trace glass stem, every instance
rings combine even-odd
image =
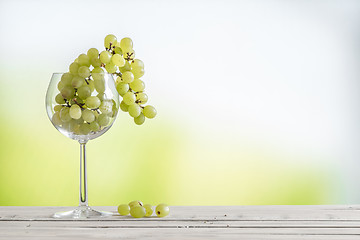
[[[79,206],[88,206],[87,187],[87,178],[86,159],[86,142],[83,142],[79,141],[80,145],[80,191],[79,202]]]

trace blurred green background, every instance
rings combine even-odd
[[[357,144],[359,139],[358,127],[359,31],[360,4],[356,1],[208,1],[45,1],[0,1],[0,89],[2,113],[0,119],[0,205],[78,205],[79,149],[78,143],[63,136],[52,126],[45,112],[45,95],[52,72],[66,72],[69,64],[81,53],[92,47],[103,49],[103,39],[109,32],[120,38],[127,36],[133,39],[136,56],[144,61],[146,90],[150,104],[157,107],[158,116],[137,127],[126,113],[120,112],[114,125],[105,135],[88,143],[88,169],[89,203],[93,205],[115,205],[137,199],[153,204],[165,202],[171,205],[311,204],[342,204],[360,201],[357,174],[359,169]]]

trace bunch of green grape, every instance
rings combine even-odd
[[[145,86],[144,82],[140,79],[144,74],[144,63],[140,60],[135,58],[135,53],[133,49],[133,41],[129,38],[124,38],[118,41],[114,35],[110,34],[105,37],[104,45],[106,50],[100,52],[95,48],[90,48],[86,54],[80,54],[69,67],[69,71],[63,74],[58,85],[59,94],[56,95],[55,100],[54,113],[52,117],[52,122],[59,128],[76,135],[85,135],[98,132],[109,126],[113,119],[116,115],[119,108],[125,112],[129,112],[130,116],[134,118],[134,122],[138,125],[144,124],[145,117],[150,119],[155,117],[157,113],[156,109],[150,105],[143,106],[148,102],[148,96],[144,92]],[[105,93],[105,73],[109,73],[113,75],[116,80],[116,90],[123,99],[118,107],[116,102]]]
[[[144,92],[145,86],[144,82],[140,79],[144,74],[144,63],[139,59],[135,59],[135,52],[133,49],[133,43],[131,39],[126,37],[118,41],[114,35],[110,34],[105,37],[104,42],[105,50],[100,53],[100,61],[107,72],[116,75],[116,88],[119,94],[122,98],[120,105],[120,109],[125,112],[128,112],[130,116],[134,118],[134,122],[138,125],[144,124],[145,117],[150,119],[155,117],[157,113],[156,109],[150,105],[144,106],[148,100],[148,95]]]
[[[57,87],[59,92],[55,97],[55,102],[58,104],[54,106],[54,113],[52,117],[52,121],[56,127],[64,130],[69,133],[77,135],[87,135],[91,133],[96,133],[108,127],[117,113],[119,106],[117,106],[116,101],[104,93],[105,89],[105,76],[101,72],[91,74],[89,68],[91,62],[83,60],[86,55],[85,54],[78,56],[82,61],[72,63],[70,66],[70,71],[62,75]]]
[[[145,204],[145,205],[140,201],[133,201],[128,204],[122,204],[118,206],[118,210],[119,214],[125,216],[130,214],[132,217],[136,218],[149,217],[153,215],[154,210],[153,206],[149,204]],[[155,212],[158,217],[164,217],[168,215],[170,211],[170,208],[165,204],[160,204],[156,206]]]

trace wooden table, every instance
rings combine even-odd
[[[27,239],[41,240],[50,239],[165,239],[278,239],[342,239],[360,240],[360,205],[345,206],[341,205],[327,206],[320,206],[193,206],[172,206],[170,215],[164,219],[155,217],[138,219],[116,215],[109,218],[78,220],[62,220],[51,218],[52,213],[59,211],[71,210],[73,207],[0,207],[0,240]],[[94,207],[99,210],[116,211],[116,207]]]

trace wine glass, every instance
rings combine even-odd
[[[71,218],[76,219],[96,217],[104,217],[114,215],[110,212],[97,211],[88,206],[86,159],[86,143],[90,140],[100,136],[109,130],[116,118],[119,107],[119,96],[115,86],[114,78],[110,73],[92,73],[87,76],[83,77],[69,73],[53,73],[46,95],[46,109],[48,116],[55,128],[64,135],[80,143],[80,191],[79,206],[72,211],[54,213],[53,217],[58,218]]]

